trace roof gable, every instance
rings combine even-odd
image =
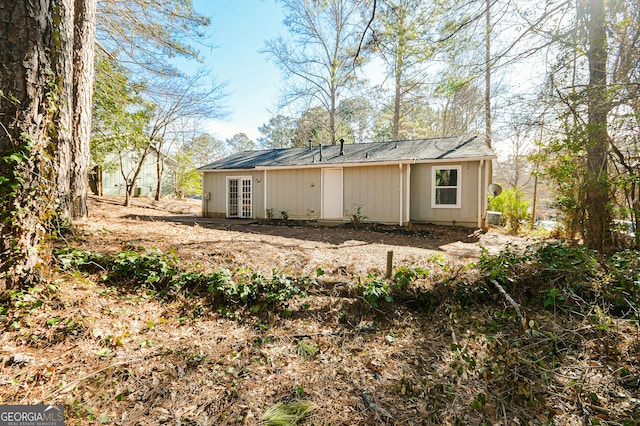
[[[251,169],[261,167],[289,167],[319,165],[361,164],[410,161],[421,162],[432,160],[487,158],[495,158],[495,155],[479,136],[461,136],[455,137],[425,139],[357,144],[346,144],[341,155],[341,145],[330,145],[321,147],[303,148],[284,148],[241,152],[199,168],[198,171],[233,169]]]

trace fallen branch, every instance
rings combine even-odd
[[[381,407],[374,403],[371,397],[364,393],[362,393],[361,396],[367,407],[379,413],[384,417],[389,418],[395,420],[395,418],[389,413]]]
[[[490,280],[493,285],[494,285],[507,301],[515,310],[519,320],[523,328],[526,328],[526,321],[524,317],[521,312],[519,305],[515,301],[505,290],[496,280]]]

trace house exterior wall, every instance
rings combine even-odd
[[[410,221],[415,222],[420,222],[447,225],[455,224],[461,226],[478,227],[479,188],[485,188],[484,181],[487,177],[488,167],[486,161],[480,170],[480,160],[471,162],[458,162],[415,164],[411,166],[411,194]],[[432,202],[432,194],[434,190],[433,173],[433,168],[445,168],[449,166],[460,166],[461,173],[460,198],[460,207],[433,207]],[[486,208],[486,203],[481,199],[480,209]],[[483,197],[487,198],[483,190]]]
[[[224,173],[212,172],[205,172],[203,175],[203,180],[202,215],[205,217],[226,217],[226,189],[225,187],[226,181]]]
[[[229,177],[252,177],[252,218],[265,219],[267,215],[266,209],[273,209],[274,218],[281,218],[281,211],[286,211],[289,219],[320,219],[321,171],[318,167],[313,169],[293,169],[273,170],[219,171],[203,173],[203,204],[202,215],[209,217],[227,217],[227,181]],[[207,201],[207,192],[210,196]],[[265,197],[265,187],[267,192]]]
[[[243,171],[227,171],[203,172],[203,188],[202,215],[205,217],[214,217],[223,218],[227,217],[227,177],[250,177],[252,182],[251,184],[252,198],[252,218],[259,218],[264,217],[264,171],[248,170]]]
[[[281,211],[286,211],[289,218],[294,219],[319,219],[321,212],[321,169],[317,168],[304,168],[300,169],[271,170],[266,172],[266,185],[267,189],[266,208],[274,210],[274,218],[281,218]],[[264,217],[266,213],[263,211],[259,217]]]
[[[342,167],[342,190],[343,220],[348,220],[351,215],[357,213],[365,217],[367,221],[401,224],[412,222],[475,227],[479,225],[479,213],[484,214],[486,207],[486,188],[491,178],[491,161],[461,161],[418,164],[397,164]],[[250,177],[252,181],[252,218],[267,218],[266,209],[273,209],[274,218],[281,218],[281,211],[286,211],[290,219],[322,219],[322,167],[260,170],[211,171],[203,173],[203,215],[210,217],[227,217],[227,181],[229,177]],[[460,167],[459,207],[434,207],[431,202],[434,189],[433,168]]]
[[[398,165],[351,167],[343,169],[344,198],[344,214],[346,218],[357,213],[358,206],[360,209],[359,215],[366,216],[366,220],[372,221],[398,223],[400,219],[400,203],[401,171]],[[407,166],[403,166],[405,171]]]

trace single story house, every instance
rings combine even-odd
[[[283,148],[241,152],[199,168],[202,173],[203,191],[202,214],[207,217],[266,219],[271,212],[277,219],[283,211],[291,219],[322,220],[348,220],[355,213],[370,221],[403,225],[412,222],[479,227],[486,213],[488,201],[487,188],[492,182],[492,161],[497,157],[479,135],[415,140],[293,148]]]

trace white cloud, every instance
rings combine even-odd
[[[219,139],[225,140],[230,138],[239,133],[244,133],[252,140],[256,141],[261,135],[257,128],[249,128],[249,126],[243,126],[233,122],[226,122],[218,120],[208,120],[204,125],[204,130]]]

